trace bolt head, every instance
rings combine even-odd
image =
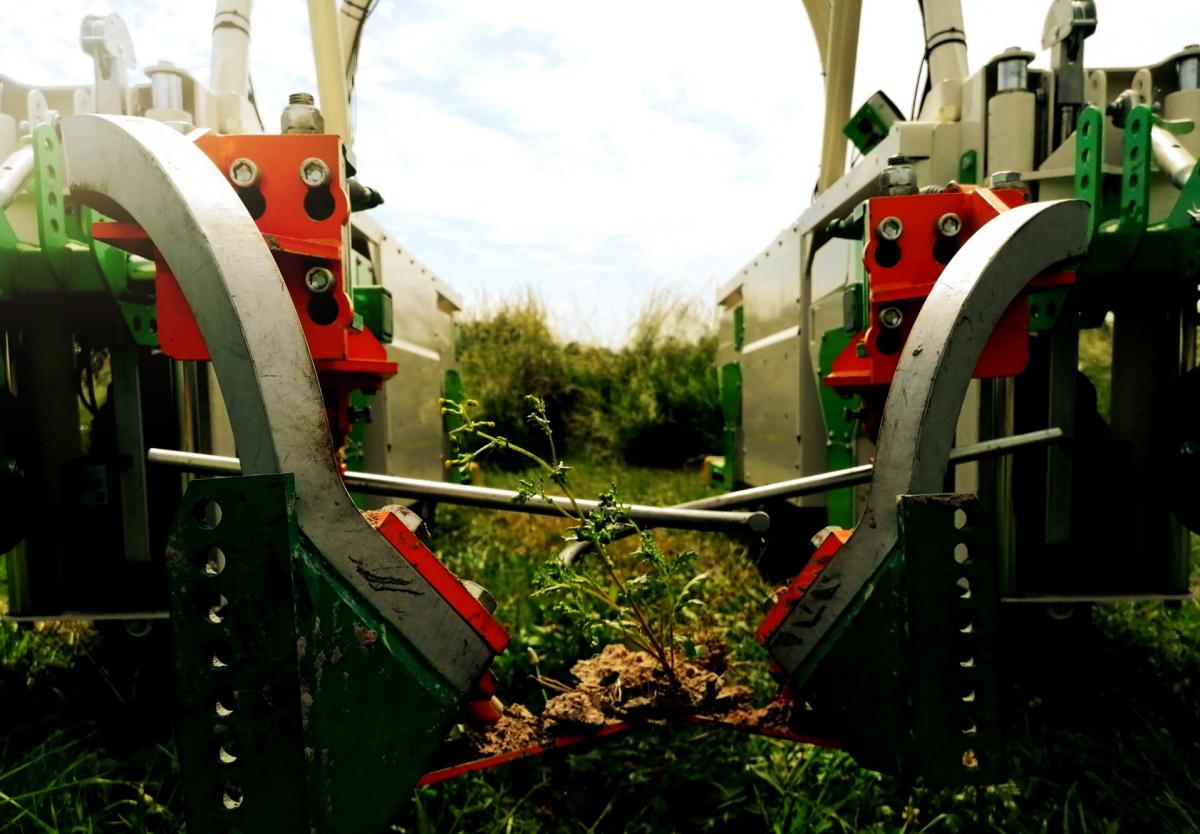
[[[306,272],[305,279],[306,286],[312,293],[324,293],[330,291],[334,285],[334,277],[332,272],[328,269],[324,267],[313,267]]]
[[[895,241],[899,239],[903,232],[903,224],[899,217],[889,216],[882,219],[877,225],[876,230],[880,238],[887,241]]]
[[[471,596],[476,599],[485,610],[490,614],[494,614],[497,607],[497,601],[493,594],[481,585],[470,580],[460,580],[463,585]]]
[[[258,181],[260,174],[258,166],[251,160],[247,158],[237,158],[229,166],[229,178],[237,188],[249,188],[254,186]]]
[[[997,171],[991,175],[989,183],[991,188],[1016,187],[1023,187],[1020,171]]]
[[[880,325],[888,329],[893,329],[897,328],[902,324],[904,316],[902,310],[897,307],[886,307],[880,311],[879,316]]]
[[[304,160],[300,167],[300,177],[308,188],[319,188],[325,186],[330,181],[331,171],[329,165],[322,159],[315,157],[311,157]]]
[[[891,157],[888,161],[888,166],[884,168],[879,177],[880,189],[887,196],[897,196],[917,193],[918,187],[915,169],[911,161],[905,157]]]
[[[398,504],[385,505],[381,510],[398,518],[406,528],[415,534],[423,541],[427,541],[430,537],[430,531],[419,515],[409,508]]]
[[[939,217],[937,223],[937,230],[940,235],[947,237],[955,237],[961,232],[962,224],[960,217],[955,212],[947,212]]]

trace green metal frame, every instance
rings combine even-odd
[[[887,137],[893,124],[904,119],[902,115],[891,100],[880,91],[869,97],[842,128],[842,132],[855,146],[861,154],[867,154],[883,140]]]
[[[736,361],[723,365],[720,369],[719,388],[723,420],[722,440],[723,464],[713,467],[712,479],[731,491],[740,479],[738,445],[741,425],[742,391],[743,381],[741,363]]]
[[[352,298],[354,311],[361,316],[365,326],[384,346],[391,342],[394,331],[394,308],[391,292],[380,285],[365,285],[352,288]]]
[[[52,126],[42,123],[33,128],[30,138],[34,151],[34,171],[28,188],[36,208],[37,242],[21,241],[5,214],[0,211],[0,303],[27,295],[53,293],[106,293],[113,297],[134,343],[146,347],[158,347],[154,300],[154,264],[93,239],[91,231],[93,221],[103,218],[90,209],[74,204],[65,190],[65,162],[59,137]]]
[[[978,180],[978,152],[974,150],[967,150],[960,156],[958,168],[957,182],[961,184],[977,184]]]
[[[443,377],[442,394],[444,399],[462,404],[466,400],[465,388],[458,370],[452,368],[446,370]],[[450,438],[451,432],[462,424],[462,418],[451,413],[443,412],[443,427],[446,438]],[[453,467],[447,470],[446,476],[449,481],[456,483],[470,483],[470,475]],[[456,331],[456,343],[457,333],[462,331]]]
[[[1152,148],[1151,139],[1152,126],[1166,126],[1147,105],[1136,105],[1128,114],[1123,136],[1122,167],[1119,192],[1103,171],[1105,116],[1099,107],[1087,107],[1080,113],[1076,133],[1076,152],[1075,197],[1089,202],[1092,237],[1087,258],[1078,271],[1082,274],[1114,274],[1122,272],[1135,262],[1140,272],[1163,270],[1192,275],[1200,269],[1200,166],[1194,169],[1167,216],[1156,221],[1149,217]]]
[[[462,697],[336,575],[297,528],[291,475],[195,480],[188,489],[169,542],[168,565],[180,711],[179,743],[189,832],[276,831],[374,832],[383,830],[404,803],[456,717]]]
[[[826,472],[855,466],[855,439],[858,429],[857,410],[862,402],[858,395],[847,396],[836,389],[823,384],[823,379],[830,373],[833,362],[853,340],[855,332],[841,328],[828,331],[822,336],[818,356],[817,386],[826,432]],[[853,487],[847,487],[826,492],[827,524],[849,529],[854,526],[856,519]],[[847,288],[848,298],[852,289]],[[861,283],[854,286],[861,289]]]
[[[938,785],[988,784],[1003,781],[1006,768],[997,651],[997,629],[999,614],[999,574],[991,540],[994,533],[974,495],[900,496],[899,541],[861,593],[826,654],[808,677],[792,680],[799,700],[812,706],[802,728],[843,742],[862,765]]]

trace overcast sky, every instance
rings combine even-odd
[[[472,304],[503,298],[531,285],[545,298],[559,328],[587,340],[618,343],[650,291],[668,285],[711,302],[716,288],[807,206],[817,171],[822,100],[817,52],[800,0],[607,0],[382,0],[367,28],[359,64],[356,143],[361,179],[386,197],[376,217]],[[77,46],[83,14],[118,12],[132,31],[140,68],[167,58],[206,81],[213,4],[202,0],[9,0],[0,31],[0,74],[39,84],[83,83],[91,79],[90,61]],[[1200,39],[1200,3],[1195,0],[1098,0],[1099,31],[1087,42],[1088,65],[1147,64]],[[303,0],[254,0],[252,79],[268,129],[278,130],[278,113],[290,92],[316,89]],[[907,113],[923,47],[916,1],[865,0],[855,102],[882,88]],[[971,69],[1012,44],[1037,52],[1048,0],[964,0]]]

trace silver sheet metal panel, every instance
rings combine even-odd
[[[372,278],[391,293],[393,306],[393,338],[386,346],[389,358],[397,363],[400,372],[386,383],[372,402],[372,421],[364,431],[364,466],[366,470],[428,480],[441,480],[444,476],[444,435],[439,403],[446,371],[458,366],[454,353],[456,320],[461,304],[459,297],[441,279],[367,215],[357,213],[353,220],[356,235],[364,237],[370,253]]]
[[[742,366],[741,468],[743,480],[753,484],[796,478],[802,472],[797,439],[801,432],[799,386],[801,363],[800,326],[800,241],[797,233],[789,228],[740,271],[737,279],[744,316],[744,338],[739,360]]]

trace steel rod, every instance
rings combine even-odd
[[[858,466],[771,484],[739,490],[679,504],[678,507],[702,509],[725,509],[744,506],[768,499],[796,497],[821,493],[835,489],[867,483],[872,479],[874,464],[863,464]],[[1058,427],[984,441],[951,450],[949,461],[955,465],[1008,454],[1015,450],[1054,443],[1062,439],[1064,433]]]
[[[682,503],[675,506],[681,509],[729,509],[753,504],[770,499],[790,498],[821,493],[835,489],[867,483],[872,479],[874,464],[863,464],[858,466],[771,484],[739,490]],[[1008,454],[1019,449],[1036,447],[1058,442],[1064,436],[1061,428],[1051,428],[1012,436],[988,440],[951,450],[949,458],[951,466]],[[565,547],[558,558],[569,565],[590,548],[587,542],[576,542]],[[613,531],[616,538],[633,533],[631,529]]]
[[[34,162],[34,153],[31,145],[23,145],[7,157],[0,165],[0,210],[8,207],[33,174]]]
[[[569,499],[556,496],[534,497],[523,503],[514,503],[520,494],[514,491],[351,471],[344,473],[343,480],[348,489],[372,495],[419,498],[476,507],[532,514],[560,516],[573,509]],[[629,505],[632,520],[641,526],[710,531],[739,531],[764,532],[769,526],[769,515],[760,511],[735,511],[635,505]],[[151,448],[147,456],[150,463],[190,472],[221,475],[237,475],[241,473],[240,461],[236,458],[181,451]],[[577,503],[581,510],[588,511],[600,506],[595,499],[580,499]]]

